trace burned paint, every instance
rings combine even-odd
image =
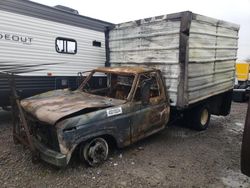
[[[66,116],[80,111],[81,110],[95,108],[93,109],[99,108],[103,108],[118,105],[123,103],[124,101],[121,100],[111,99],[99,96],[87,94],[78,90],[74,91],[64,90],[57,90],[53,91],[22,100],[21,104],[24,109],[29,113],[36,117],[41,121],[52,125],[56,123],[60,119]]]
[[[126,67],[122,66],[124,67],[100,67],[95,70],[98,71],[108,73],[108,72],[111,73],[128,74],[137,74],[142,73],[149,72],[155,69],[143,67],[138,67],[130,66]]]
[[[58,166],[66,166],[75,148],[80,144],[96,137],[111,138],[115,140],[118,147],[124,147],[140,139],[159,131],[163,129],[167,123],[169,118],[169,100],[163,82],[160,71],[158,70],[142,68],[118,67],[120,68],[100,68],[93,70],[76,91],[62,90],[51,91],[20,101],[28,120],[28,123],[31,129],[39,151],[44,160]],[[107,84],[100,88],[92,86],[89,83],[94,74],[99,72],[107,74]],[[148,100],[142,99],[143,83],[149,81],[150,85],[148,92]]]

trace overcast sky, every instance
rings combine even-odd
[[[240,25],[239,42],[238,58],[241,59],[250,58],[250,0],[182,0],[33,0],[33,1],[50,6],[61,5],[67,6],[72,8],[78,10],[81,15],[87,16],[98,19],[114,23],[119,23],[144,18],[166,14],[184,11],[188,10],[196,13],[235,23]]]

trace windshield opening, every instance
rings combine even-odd
[[[122,75],[118,73],[111,73],[95,72],[88,78],[89,77],[85,78],[88,79],[86,83],[82,85],[81,90],[87,93],[103,96],[116,99],[125,100],[127,99],[131,90],[134,80],[134,75]]]

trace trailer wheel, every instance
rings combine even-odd
[[[209,108],[206,105],[193,109],[191,125],[194,129],[199,131],[206,130],[209,125],[210,119],[211,114]]]
[[[85,161],[88,165],[93,166],[98,166],[104,162],[107,158],[109,153],[109,149],[108,144],[104,138],[99,137],[91,140],[86,143],[85,143],[80,146],[80,159]]]

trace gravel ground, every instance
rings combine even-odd
[[[212,117],[208,130],[203,132],[198,132],[176,125],[171,126],[159,133],[143,140],[131,146],[121,150],[115,149],[106,163],[99,167],[94,168],[88,167],[74,157],[69,166],[63,169],[57,169],[43,162],[35,164],[31,163],[31,155],[28,149],[20,145],[14,145],[11,133],[11,113],[0,111],[0,187],[134,187],[138,188],[143,187],[250,187],[250,178],[247,177],[240,173],[240,151],[244,121],[246,113],[247,104],[233,103],[230,116],[224,117]]]

